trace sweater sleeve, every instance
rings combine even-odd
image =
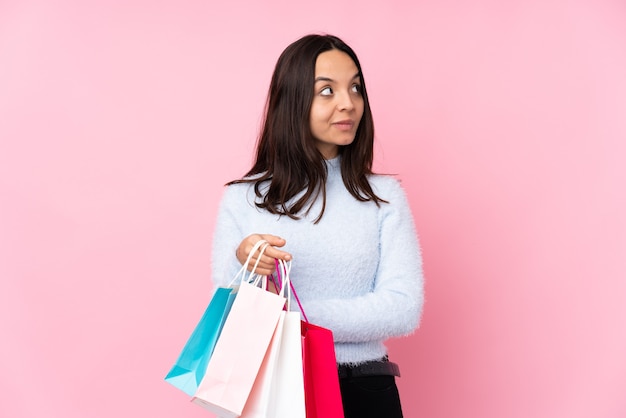
[[[214,285],[214,290],[218,287],[227,286],[237,274],[241,267],[235,253],[237,248],[244,236],[242,232],[241,221],[241,193],[237,193],[238,189],[241,185],[227,186],[220,202],[213,235],[211,262],[212,281]]]
[[[418,326],[422,311],[424,298],[424,284],[421,252],[412,216],[405,193],[396,179],[386,178],[383,183],[386,194],[378,194],[390,203],[382,203],[379,213],[379,251],[380,259],[373,288],[369,293],[349,299],[325,299],[308,301],[306,312],[311,322],[331,329],[336,342],[362,342],[406,335],[412,333]]]

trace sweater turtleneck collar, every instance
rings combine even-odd
[[[332,172],[340,171],[341,161],[341,155],[337,155],[337,156],[331,159],[329,159],[325,160],[326,165],[329,173]]]

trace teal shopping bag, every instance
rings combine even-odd
[[[193,396],[206,371],[208,363],[220,334],[224,323],[229,313],[237,292],[235,288],[228,288],[220,287],[216,291],[203,315],[184,347],[177,360],[165,378],[166,381],[187,394]]]

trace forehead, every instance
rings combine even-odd
[[[334,49],[332,50],[326,51],[318,55],[315,67],[315,76],[325,76],[331,78],[342,76],[353,78],[358,72],[357,66],[349,55],[342,51]]]

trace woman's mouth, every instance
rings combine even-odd
[[[334,122],[332,125],[336,127],[338,129],[343,131],[347,131],[352,130],[354,126],[354,122],[351,120],[341,120],[343,121]]]

